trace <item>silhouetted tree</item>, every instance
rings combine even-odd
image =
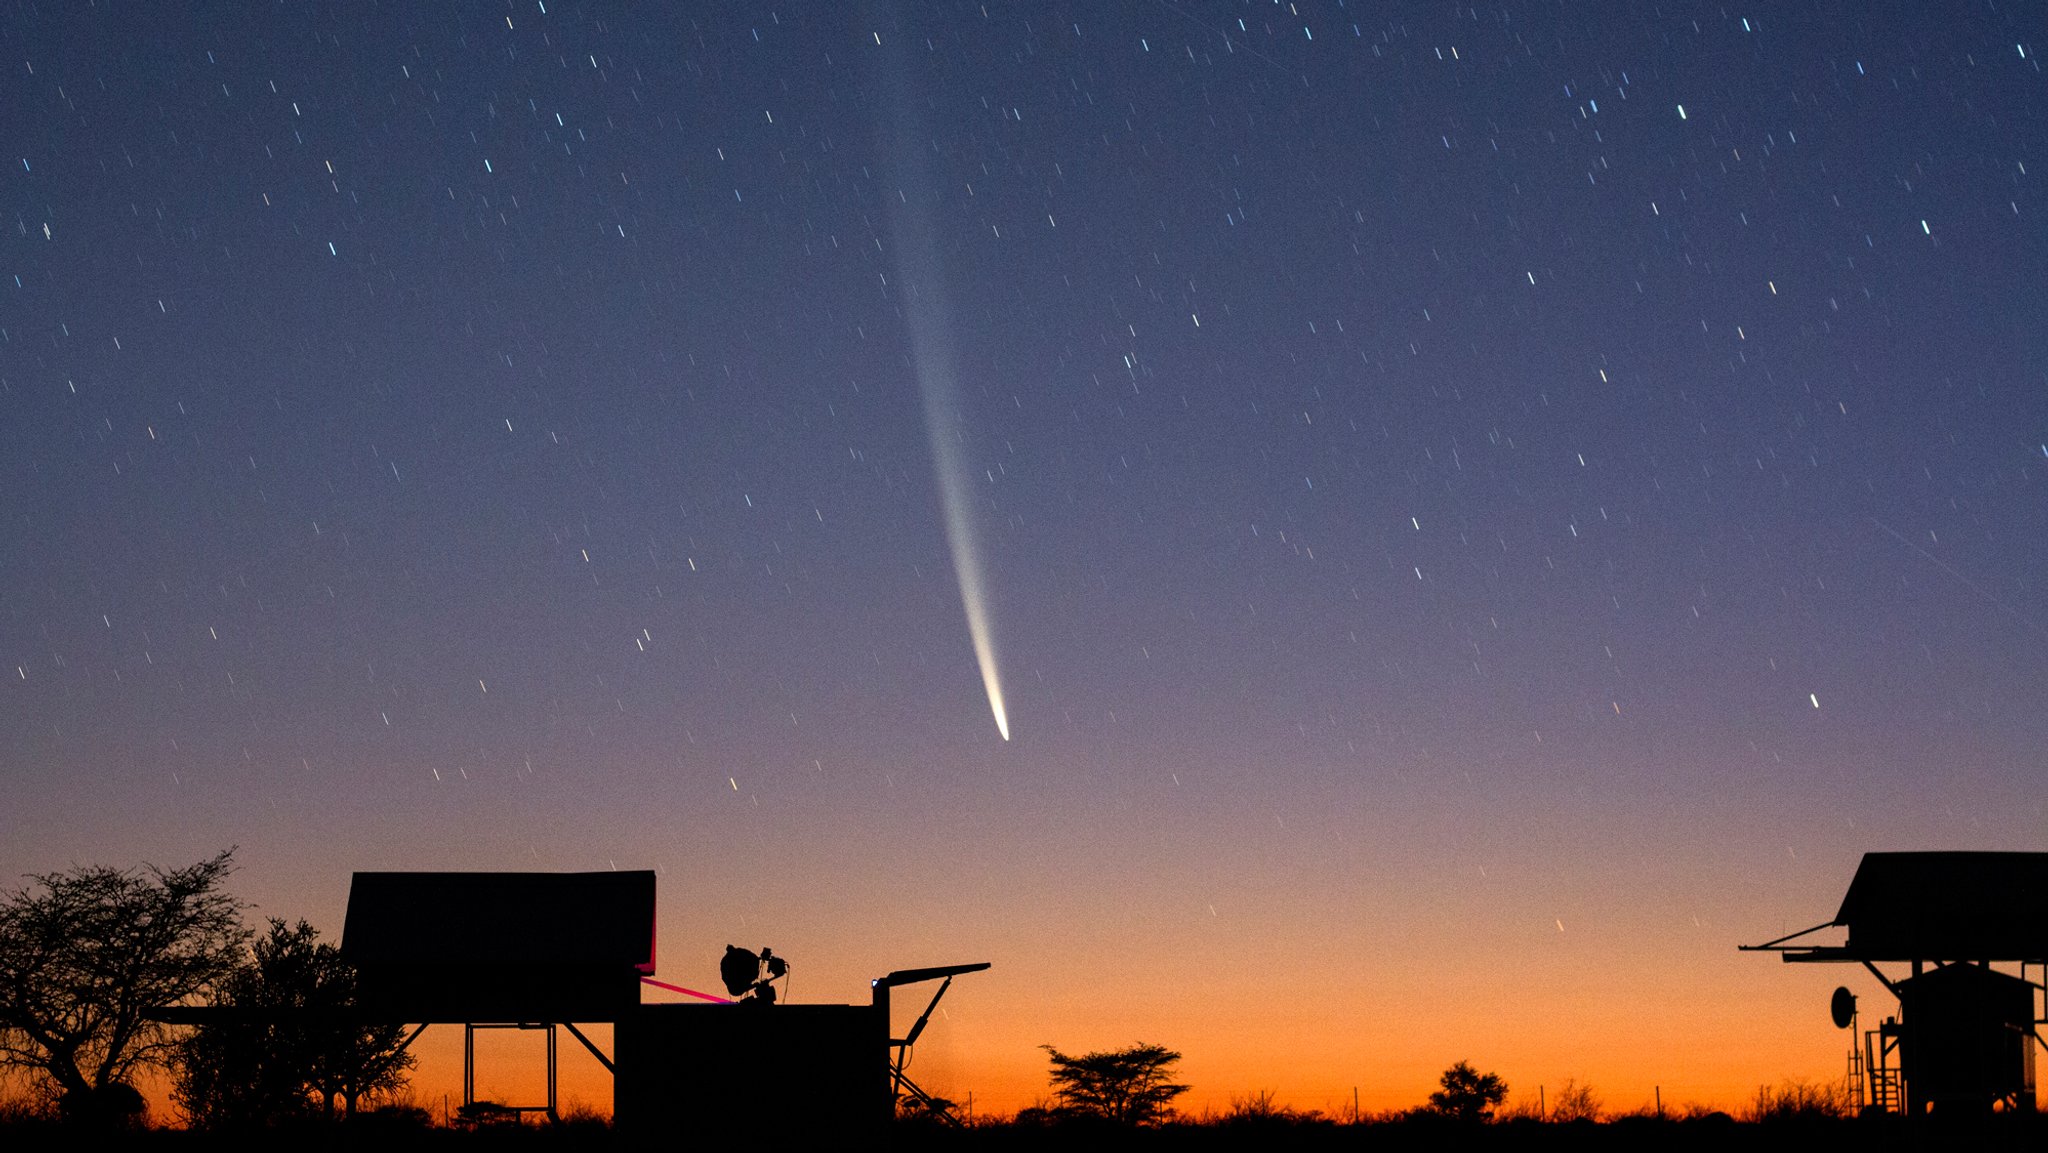
[[[337,1097],[351,1116],[360,1097],[396,1088],[415,1059],[401,1050],[403,1026],[393,1024],[365,1025],[354,1018],[356,979],[353,968],[303,920],[292,926],[274,917],[246,963],[221,983],[213,1002],[222,1019],[200,1027],[180,1045],[172,1096],[197,1126],[213,1128],[272,1125],[323,1113],[331,1116]]]
[[[1095,1118],[1126,1125],[1147,1125],[1165,1119],[1173,1100],[1190,1087],[1170,1082],[1171,1068],[1182,1055],[1155,1044],[1135,1044],[1123,1049],[1090,1053],[1077,1057],[1069,1056],[1048,1045],[1040,1046],[1050,1055],[1052,1087],[1059,1101],[1057,1111],[1061,1116]]]
[[[1493,1112],[1507,1096],[1507,1084],[1498,1076],[1491,1073],[1480,1073],[1467,1062],[1459,1061],[1440,1076],[1440,1089],[1429,1096],[1428,1112],[1460,1121],[1477,1123],[1490,1120]]]
[[[180,870],[77,867],[66,873],[34,874],[29,887],[10,893],[0,905],[0,1064],[29,1070],[69,1120],[122,1124],[140,1117],[141,1098],[128,1083],[141,1068],[164,1065],[175,1039],[149,1012],[208,992],[234,968],[248,935],[240,922],[239,905],[219,888],[231,869],[232,849]]]

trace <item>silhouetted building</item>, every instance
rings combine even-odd
[[[778,1005],[752,966],[758,961],[771,979],[788,972],[787,962],[764,951],[758,956],[727,947],[727,986],[750,996],[737,1002],[652,980],[655,969],[655,874],[644,871],[593,873],[358,873],[353,878],[341,950],[358,971],[360,1013],[366,1021],[418,1024],[407,1043],[432,1023],[462,1024],[465,1030],[464,1105],[475,1104],[475,1033],[485,1029],[537,1029],[546,1035],[547,1100],[509,1107],[556,1116],[557,1028],[566,1030],[614,1076],[614,1125],[635,1144],[724,1134],[781,1139],[843,1140],[878,1128],[890,1120],[898,1093],[929,1099],[903,1072],[903,1060],[954,975],[989,968],[986,963],[894,972],[873,981],[868,1005]],[[891,1038],[890,991],[896,986],[942,980],[937,993],[904,1040]],[[650,982],[714,1004],[641,1004],[641,983]],[[607,1056],[576,1027],[588,1023],[614,1024],[614,1055]]]
[[[1896,983],[1906,1041],[1901,1048],[1900,1066],[1912,1100],[1933,1105],[1952,1101],[1964,1105],[1998,1099],[2033,1100],[2035,986],[2021,979],[1978,964],[1951,963]]]
[[[650,871],[591,873],[357,873],[353,877],[340,952],[358,971],[358,1009],[367,1021],[418,1024],[407,1044],[433,1023],[464,1026],[464,1108],[476,1105],[475,1036],[479,1030],[518,1029],[545,1034],[546,1102],[495,1104],[557,1117],[558,1028],[565,1029],[614,1073],[614,1063],[576,1027],[578,1023],[615,1022],[639,1006],[640,980],[655,970],[655,875]]]
[[[670,1003],[642,1005],[620,1019],[615,1029],[614,1125],[621,1137],[636,1141],[714,1130],[735,1135],[823,1138],[879,1128],[894,1110],[888,1051],[889,1027],[886,1005],[804,1004],[766,1006]]]
[[[1900,1013],[1861,1033],[1860,1047],[1852,1045],[1851,1078],[1865,1107],[1894,1111],[1979,1111],[1998,1106],[2031,1110],[2035,1102],[2035,1052],[2042,1018],[2036,1008],[2040,985],[2025,979],[2027,967],[2048,964],[2048,853],[1931,852],[1866,854],[1833,920],[1744,950],[1778,951],[1788,963],[1860,963],[1898,999]],[[1837,990],[1832,1008],[1838,1027],[1856,1028],[1855,997],[1845,988]],[[1847,930],[1841,945],[1808,944],[1801,939],[1831,927]],[[1879,962],[1910,965],[1910,975],[1896,980],[1878,968]],[[1994,962],[2019,966],[2018,977],[1993,968]]]

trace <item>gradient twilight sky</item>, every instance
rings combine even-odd
[[[2036,5],[1616,5],[1203,3],[518,4],[10,4],[0,15],[0,788],[0,877],[94,863],[180,865],[239,844],[238,895],[337,936],[352,869],[659,869],[661,977],[704,987],[728,941],[790,956],[796,1000],[866,1000],[866,978],[896,967],[992,960],[956,986],[918,1055],[926,1086],[1009,1110],[1044,1091],[1044,1054],[1156,1040],[1182,1050],[1195,1107],[1264,1088],[1295,1104],[1413,1105],[1460,1058],[1531,1088],[1590,1079],[1610,1105],[1743,1098],[1758,1082],[1841,1071],[1825,992],[1869,977],[1736,954],[1735,947],[1829,918],[1865,850],[2048,848],[2041,787],[2048,724],[2048,233],[2041,224],[2048,124]],[[1012,740],[997,735],[961,602],[943,488],[977,547]],[[421,1089],[450,1087],[444,1038]]]

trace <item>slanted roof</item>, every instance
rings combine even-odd
[[[363,872],[354,873],[341,948],[356,965],[396,962],[411,965],[626,965],[650,974],[654,971],[655,874],[651,871],[579,873]]]
[[[366,1011],[397,1021],[607,1021],[638,1002],[638,977],[655,972],[655,875],[650,871],[590,873],[355,873],[340,948],[359,973]]]
[[[1842,952],[1859,959],[1880,960],[1928,959],[2030,961],[2048,960],[2048,853],[2006,852],[1882,852],[1865,854],[1834,921],[1849,930]]]

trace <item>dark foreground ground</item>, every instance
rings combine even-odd
[[[708,1142],[732,1142],[750,1151],[785,1149],[890,1149],[1003,1153],[1044,1150],[1068,1153],[1101,1148],[1149,1150],[1411,1150],[1438,1153],[1444,1150],[1742,1150],[2009,1150],[2048,1151],[2048,1115],[1995,1116],[1968,1122],[1907,1121],[1899,1118],[1747,1123],[1720,1116],[1679,1121],[1631,1118],[1595,1124],[1514,1122],[1477,1126],[1411,1121],[1342,1124],[1267,1119],[1133,1130],[1074,1124],[1043,1126],[987,1125],[961,1130],[910,1124],[867,1134],[829,1126],[802,1129],[802,1104],[793,1101],[787,1114],[752,1126],[724,1116],[684,1122],[638,1142],[595,1122],[451,1129],[363,1120],[351,1124],[229,1135],[162,1129],[92,1137],[38,1120],[0,1124],[0,1151],[88,1148],[178,1151],[233,1147],[255,1149],[454,1153],[496,1151],[546,1153],[617,1150],[701,1148]]]

